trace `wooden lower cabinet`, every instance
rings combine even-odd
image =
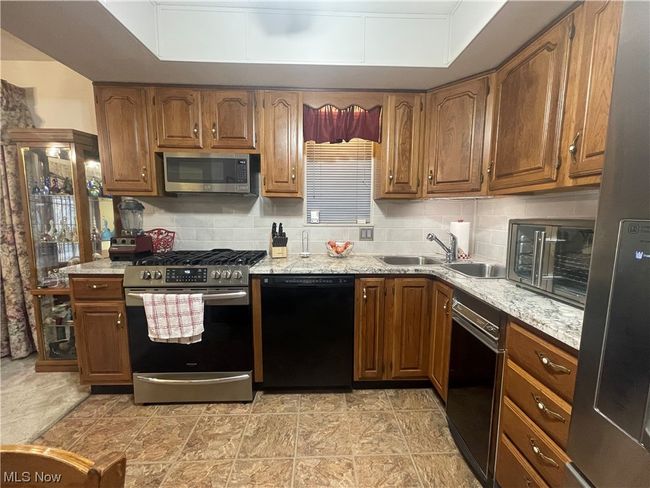
[[[85,384],[110,384],[131,383],[131,371],[128,344],[128,334],[126,324],[126,309],[123,301],[108,301],[104,302],[79,302],[74,304],[75,319],[77,331],[77,345],[81,382]]]
[[[446,402],[449,370],[449,359],[451,332],[451,309],[452,305],[453,289],[441,282],[435,282],[433,285],[433,291],[431,321],[431,348],[428,375],[434,386],[442,398]]]
[[[565,466],[570,460],[565,450],[569,433],[573,395],[573,382],[570,377],[576,373],[577,361],[574,356],[552,344],[528,329],[511,321],[506,332],[506,358],[500,418],[499,446],[497,451],[496,480],[502,488],[523,486],[559,488],[565,486]]]
[[[357,279],[356,285],[355,336],[355,362],[354,377],[355,381],[376,380],[395,380],[426,379],[429,365],[430,290],[432,281],[427,278],[393,278],[372,277]]]

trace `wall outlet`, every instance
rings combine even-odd
[[[374,239],[374,227],[360,227],[359,230],[359,240],[362,241],[373,241]]]

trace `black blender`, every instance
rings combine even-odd
[[[128,261],[132,262],[140,258],[153,254],[153,246],[151,236],[145,235],[143,229],[143,216],[144,206],[138,201],[129,197],[125,197],[118,205],[122,228],[121,236],[111,238],[109,252],[109,256],[112,261]]]

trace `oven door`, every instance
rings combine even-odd
[[[446,412],[451,433],[464,457],[484,486],[494,476],[494,445],[496,437],[496,421],[498,414],[498,389],[503,361],[503,351],[498,348],[495,342],[466,319],[453,311],[450,356],[448,391]]]
[[[160,391],[181,391],[203,390],[206,386],[215,393],[217,385],[237,382],[246,384],[246,391],[251,395],[253,355],[252,346],[252,322],[247,288],[213,290],[199,289],[168,290],[146,289],[126,289],[126,298],[130,357],[134,380],[134,391],[138,398],[138,386],[146,386],[147,391],[153,389]],[[147,321],[140,293],[204,293],[204,330],[201,341],[192,344],[159,343],[149,339]],[[189,400],[184,395],[168,400],[157,398],[140,401],[136,397],[136,403],[160,401],[188,401],[245,400],[246,398],[193,397]]]
[[[165,190],[171,192],[208,192],[231,193],[251,193],[249,155],[238,155],[234,154],[222,155],[189,154],[181,153],[165,153],[164,158]]]

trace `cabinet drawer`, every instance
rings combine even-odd
[[[527,460],[551,487],[564,487],[565,471],[565,465],[569,460],[568,456],[508,398],[504,396],[502,412],[502,430]]]
[[[75,300],[119,300],[123,299],[122,278],[103,278],[97,277],[95,278],[71,278],[71,286],[72,294]]]
[[[506,395],[532,420],[562,448],[566,450],[571,414],[571,408],[569,404],[560,398],[514,363],[508,359],[505,375],[504,390]]]
[[[496,480],[501,488],[547,488],[548,486],[534,469],[506,436],[502,434],[500,439],[496,469]]]
[[[509,357],[526,371],[569,403],[572,403],[575,385],[577,365],[576,358],[549,343],[510,321],[508,328],[506,349]]]

